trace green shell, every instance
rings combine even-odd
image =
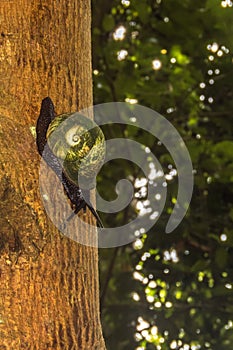
[[[48,144],[53,153],[61,162],[65,173],[77,186],[79,183],[78,177],[81,176],[92,182],[94,188],[94,182],[93,182],[104,161],[105,153],[105,140],[103,132],[94,121],[78,113],[74,113],[70,114],[63,114],[56,117],[49,126],[47,133],[47,138]]]

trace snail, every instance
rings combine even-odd
[[[66,220],[68,223],[82,208],[85,212],[87,208],[91,211],[95,218],[99,227],[104,227],[98,214],[90,202],[90,190],[95,187],[95,178],[104,161],[105,153],[105,139],[102,130],[90,119],[79,113],[69,113],[56,116],[52,100],[48,97],[42,100],[41,108],[36,127],[36,140],[38,151],[41,156],[55,173],[63,185],[64,191],[70,201],[73,212]]]

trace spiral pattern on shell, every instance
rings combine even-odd
[[[53,153],[59,160],[63,166],[63,170],[68,178],[77,185],[79,185],[79,176],[84,177],[89,183],[89,187],[94,187],[94,180],[104,161],[105,153],[105,139],[102,130],[90,119],[79,113],[73,113],[69,114],[64,114],[56,116],[49,126],[47,133],[47,141],[50,148]]]

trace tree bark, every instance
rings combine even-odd
[[[91,40],[90,31],[90,2],[86,0],[37,0],[3,0],[0,4],[0,140],[1,144],[0,159],[0,336],[0,349],[13,350],[20,349],[86,349],[105,350],[100,321],[99,309],[98,253],[96,248],[82,245],[62,235],[45,214],[39,191],[39,171],[40,159],[37,152],[35,141],[30,132],[30,127],[35,125],[39,112],[41,101],[45,96],[50,96],[54,102],[57,113],[79,110],[92,104]],[[95,243],[96,238],[96,229],[85,230],[80,224],[76,229]],[[95,223],[90,214],[85,214],[84,221]],[[49,172],[50,184],[56,180],[56,175]],[[52,189],[56,203],[57,188]]]

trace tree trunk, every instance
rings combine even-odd
[[[30,127],[35,125],[39,112],[41,101],[45,96],[50,96],[54,102],[57,113],[79,110],[92,104],[91,52],[90,25],[90,4],[88,0],[17,0],[7,1],[3,0],[0,4],[0,140],[1,144],[0,161],[0,337],[0,349],[14,350],[19,349],[62,349],[105,350],[100,323],[99,309],[98,253],[96,248],[81,245],[62,235],[46,215],[41,201],[39,187],[39,170],[40,158],[37,152],[35,141],[30,132]],[[77,226],[78,231],[92,239],[94,244],[96,239],[96,229],[85,231],[82,226]],[[90,214],[86,214],[83,221],[94,222]],[[56,176],[49,171],[50,183],[56,180]],[[56,188],[50,189],[56,198]]]

